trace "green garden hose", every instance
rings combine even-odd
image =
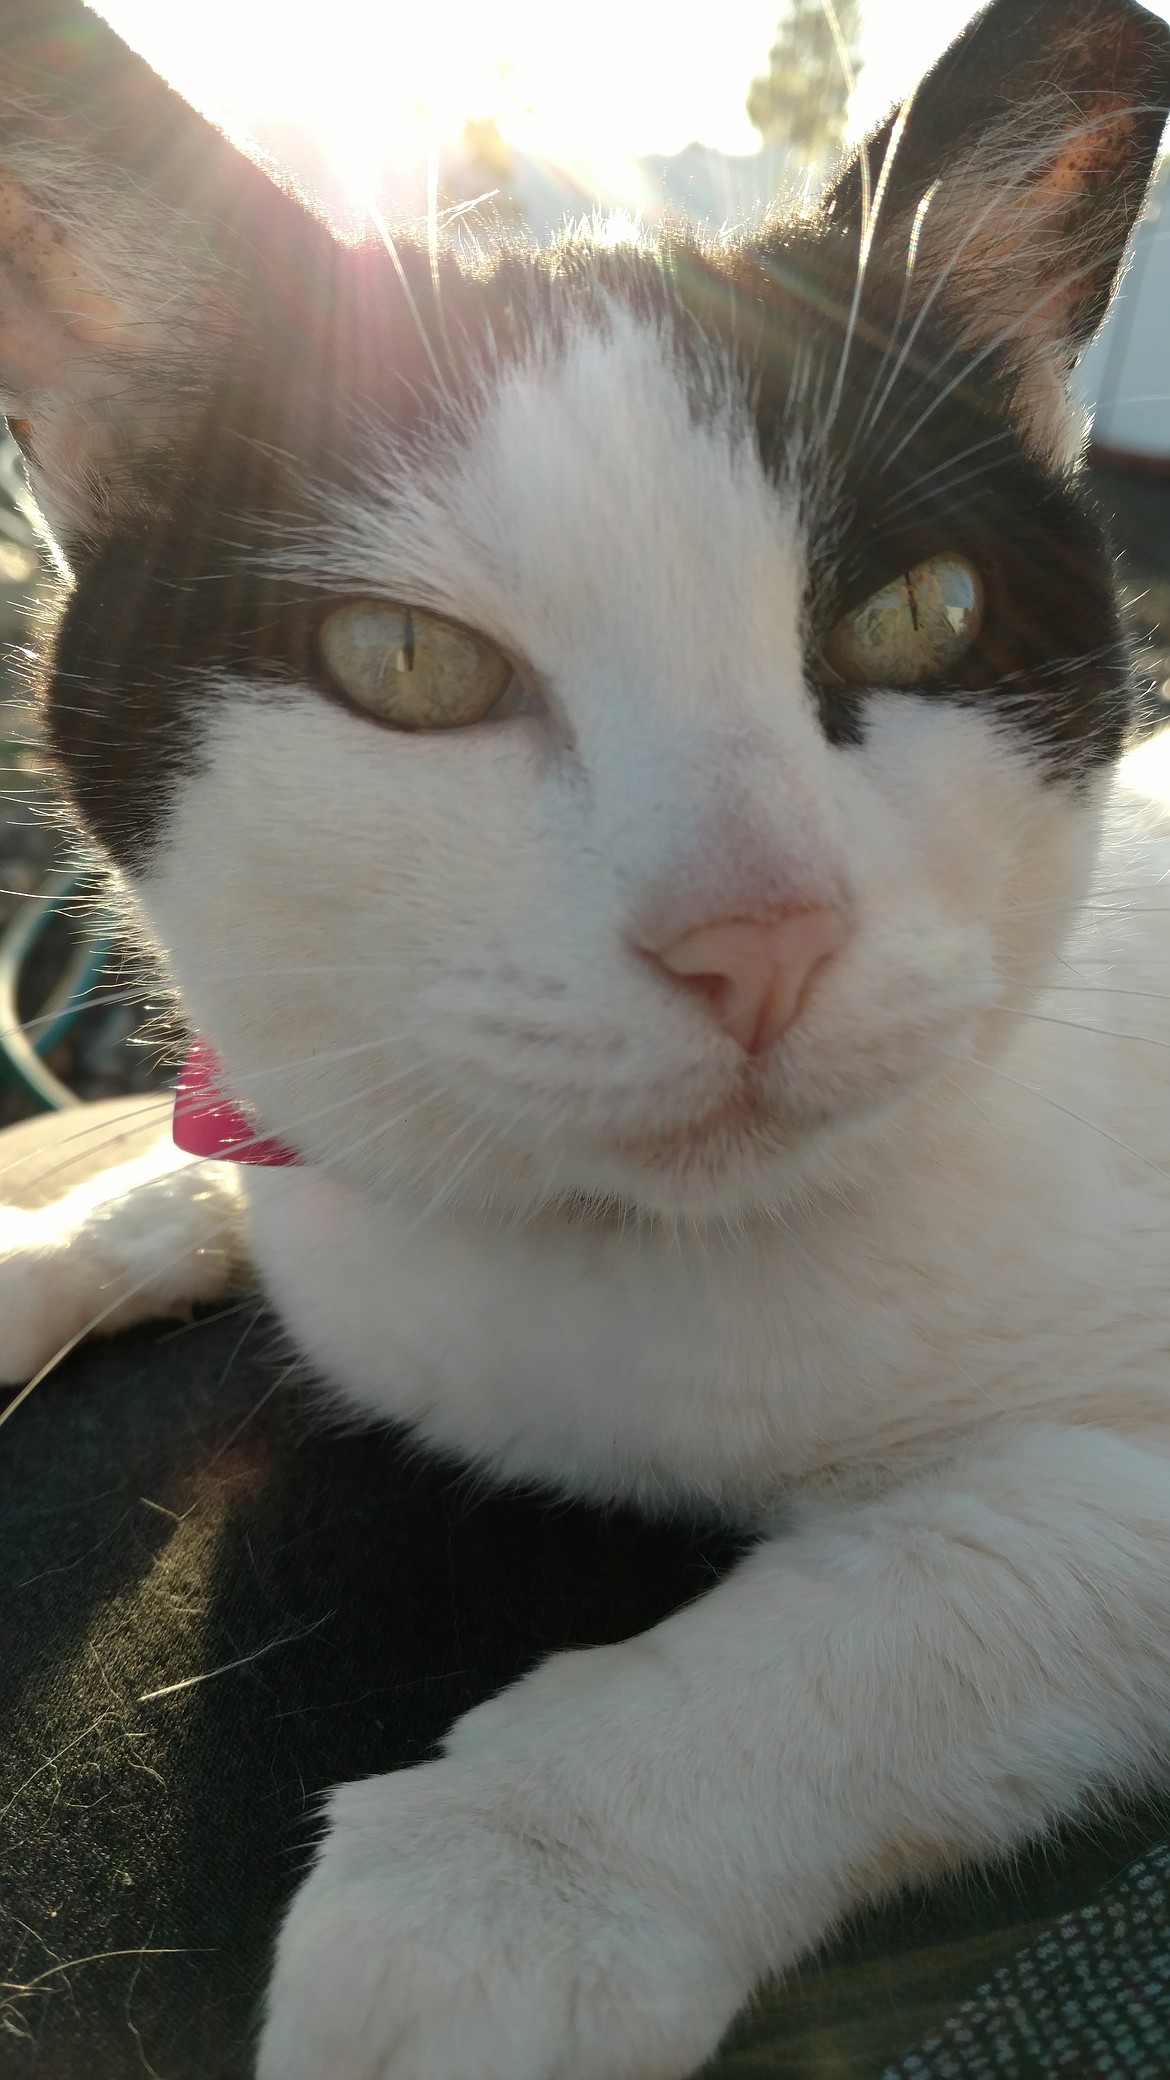
[[[63,1037],[86,1006],[87,996],[105,964],[110,944],[107,935],[79,946],[41,1009],[34,1038],[22,1028],[19,1005],[19,987],[22,964],[38,938],[86,878],[75,872],[59,870],[48,873],[35,892],[23,902],[17,916],[0,936],[0,1051],[8,1070],[44,1109],[61,1109],[78,1104],[81,1099],[40,1059]]]

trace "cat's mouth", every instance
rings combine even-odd
[[[758,1150],[763,1139],[774,1149],[781,1135],[774,1105],[767,1103],[759,1089],[741,1088],[731,1097],[682,1126],[621,1137],[615,1145],[620,1155],[652,1171],[678,1171],[724,1163],[751,1150]]]

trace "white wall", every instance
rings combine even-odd
[[[1100,335],[1084,356],[1078,371],[1078,385],[1089,409],[1094,412],[1093,437],[1103,445],[1170,461],[1170,160],[1164,160],[1149,205],[1136,234],[1131,265]]]

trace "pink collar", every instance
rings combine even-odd
[[[221,1071],[217,1055],[205,1040],[195,1039],[184,1062],[177,1085],[172,1129],[175,1145],[194,1156],[262,1166],[290,1166],[300,1164],[300,1156],[279,1141],[261,1136],[255,1125],[223,1092],[220,1081]]]

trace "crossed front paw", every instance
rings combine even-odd
[[[592,1818],[555,1798],[458,1760],[446,1760],[344,1787],[331,1801],[329,1829],[312,1873],[296,1898],[279,1939],[257,2080],[619,2080],[680,2080],[708,2058],[746,1992],[710,1930],[687,1922],[687,1902],[653,1896]]]

